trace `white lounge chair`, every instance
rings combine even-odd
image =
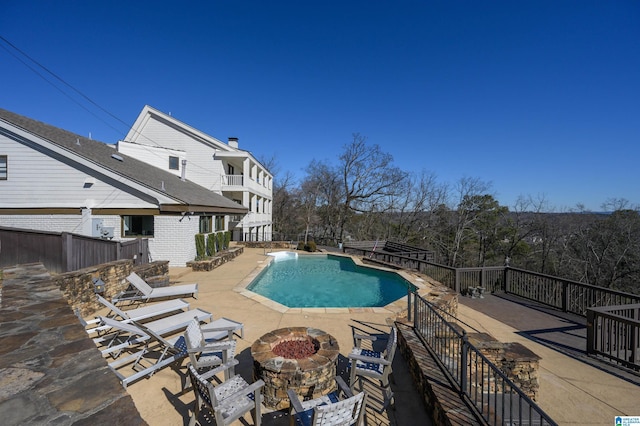
[[[126,322],[104,317],[99,317],[100,321],[99,326],[105,333],[101,336],[93,339],[98,346],[106,346],[101,349],[103,355],[113,354],[117,354],[123,349],[145,342],[149,337],[140,332],[139,327],[140,323],[133,321]],[[201,322],[209,321],[213,315],[209,312],[199,309],[192,309],[145,323],[144,327],[150,330],[155,334],[163,336],[175,333],[186,328],[194,318]]]
[[[305,401],[301,401],[296,393],[291,389],[287,391],[288,396],[290,400],[290,424],[298,426],[342,426],[359,425],[362,421],[366,399],[366,395],[364,391],[354,395],[342,378],[338,376],[336,379],[338,386],[338,390],[327,395],[314,399]]]
[[[174,298],[184,296],[191,296],[197,299],[198,287],[197,283],[163,287],[152,287],[147,283],[136,273],[133,272],[126,278],[134,290],[122,292],[111,300],[115,304],[125,301],[133,303],[140,302],[147,302],[153,299],[166,298]]]
[[[214,386],[206,377],[198,373],[194,366],[188,365],[188,372],[195,394],[195,406],[188,426],[195,426],[200,412],[204,409],[210,412],[215,418],[216,426],[225,426],[244,416],[247,412],[251,412],[255,426],[261,426],[261,409],[262,397],[261,390],[265,383],[261,379],[249,385],[240,375],[235,375],[221,383]],[[207,377],[229,370],[239,362],[234,359],[227,363],[215,368],[207,373]]]
[[[379,380],[384,392],[384,407],[392,403],[393,399],[393,393],[390,386],[389,380],[392,373],[392,364],[397,345],[397,332],[394,326],[390,331],[386,346],[383,351],[378,351],[361,348],[361,343],[363,340],[376,341],[378,337],[374,336],[354,334],[354,339],[356,343],[348,357],[351,361],[350,370],[350,385],[353,392],[356,382],[359,381],[361,390],[363,389],[362,378],[365,377]]]
[[[182,299],[172,299],[165,301],[142,306],[137,308],[124,311],[102,297],[98,293],[97,300],[103,305],[111,310],[103,316],[114,319],[119,319],[125,323],[133,321],[143,321],[152,318],[173,313],[178,313],[189,309],[190,304]],[[96,318],[85,322],[85,326],[93,326],[93,327],[86,330],[90,335],[94,333],[99,333],[105,329],[105,326],[94,326],[100,322],[100,318]]]

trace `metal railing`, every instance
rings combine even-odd
[[[619,324],[613,322],[613,315],[607,309],[599,310],[594,308],[611,307],[615,310],[624,309],[640,303],[640,295],[631,294],[562,278],[506,266],[466,268],[456,268],[409,256],[404,253],[384,253],[365,246],[359,247],[350,242],[347,251],[361,253],[366,259],[375,259],[394,264],[402,268],[412,269],[431,277],[443,285],[463,295],[472,290],[481,288],[485,292],[504,292],[570,313],[585,317],[589,315],[590,309],[600,323],[592,333],[604,332],[605,336],[598,334],[587,340],[586,353],[597,354],[614,364],[622,365],[640,371],[640,362],[636,351],[633,356],[624,353],[619,356],[604,348],[613,347],[607,342],[621,341],[634,333],[626,328],[632,319],[628,317]],[[592,346],[601,341],[601,346]],[[634,318],[637,322],[640,313]],[[621,333],[614,336],[608,333]],[[620,344],[612,345],[619,349]],[[640,340],[636,334],[636,343]],[[588,319],[588,326],[593,323]]]
[[[640,304],[633,304],[629,305],[601,307],[587,309],[587,353],[605,358],[609,362],[640,371]]]
[[[415,293],[411,293],[409,299],[409,312],[413,319],[415,330],[437,359],[460,390],[461,394],[470,404],[476,413],[487,425],[557,425],[554,421],[495,365],[480,352],[473,344],[469,343],[466,333],[456,323],[449,321],[428,302]]]
[[[505,271],[506,276],[504,292],[508,293],[568,312],[586,317],[588,308],[640,303],[640,295],[636,295],[556,277],[520,269],[508,267]]]

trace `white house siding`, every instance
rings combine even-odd
[[[157,146],[185,152],[187,162],[186,178],[191,181],[228,198],[241,201],[245,207],[249,207],[249,200],[252,199],[252,212],[241,221],[242,235],[252,239],[271,239],[272,208],[272,178],[248,152],[240,150],[175,120],[171,117],[163,117],[163,114],[146,106],[127,136],[127,141],[153,146]],[[226,162],[234,165],[234,175],[244,175],[242,186],[233,186],[223,185],[222,177],[227,173]],[[138,153],[135,157],[145,161],[141,153]],[[256,212],[258,198],[260,202],[260,210]]]
[[[186,159],[186,153],[183,151],[136,143],[132,143],[120,141],[118,144],[118,151],[124,154],[135,158],[160,169],[164,170],[177,176],[181,176],[182,166],[182,160]],[[178,168],[177,170],[169,168],[169,156],[178,157]]]
[[[221,162],[214,159],[215,149],[200,141],[194,140],[192,135],[187,134],[168,123],[158,121],[153,116],[145,122],[143,129],[138,129],[137,136],[134,141],[141,144],[162,146],[163,147],[186,152],[187,167],[186,168],[186,178],[191,181],[213,191],[219,191],[221,187],[221,177],[222,173]],[[219,149],[223,149],[224,145],[221,141]]]
[[[81,234],[82,228],[82,217],[80,214],[76,215],[56,215],[48,214],[46,215],[0,215],[0,226],[6,227],[26,229],[55,232],[67,232]]]
[[[226,160],[235,164],[236,174],[245,174],[245,186],[265,196],[270,197],[272,192],[272,178],[253,159],[249,158],[247,152],[233,147],[217,139],[193,129],[183,123],[176,124],[166,120],[150,109],[147,115],[144,109],[142,114],[144,118],[135,123],[139,125],[127,135],[128,140],[136,143],[153,146],[159,146],[187,152],[187,162],[188,160],[186,178],[213,191],[219,191],[223,188],[220,177],[226,173],[223,162],[217,159],[213,161],[214,152],[227,152]],[[236,157],[237,161],[232,161],[231,157]]]
[[[199,220],[198,216],[185,216],[180,222],[181,216],[156,216],[154,224],[154,238],[149,239],[149,244],[152,260],[168,260],[170,266],[179,267],[185,266],[187,262],[195,259],[196,255],[195,240],[195,236],[199,231]]]
[[[157,205],[148,203],[95,177],[76,169],[69,165],[0,135],[0,152],[8,157],[8,179],[0,182],[0,208],[107,208],[115,206],[119,208],[157,208]],[[0,215],[0,224],[3,219]]]

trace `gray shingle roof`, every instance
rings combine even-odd
[[[242,214],[247,212],[247,208],[225,197],[187,180],[182,180],[178,177],[168,172],[120,153],[111,145],[90,139],[39,121],[0,108],[0,119],[10,123],[28,132],[64,148],[94,163],[103,168],[120,175],[155,191],[161,191],[167,196],[176,200],[176,205],[166,205],[160,206],[161,210],[168,210]],[[119,156],[123,161],[113,158],[112,154]]]

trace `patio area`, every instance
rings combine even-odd
[[[387,332],[398,310],[405,306],[400,302],[390,310],[383,308],[332,309],[316,308],[298,308],[290,309],[244,290],[244,286],[253,279],[268,258],[264,249],[245,248],[244,253],[233,260],[211,271],[205,272],[193,272],[187,268],[174,268],[170,270],[171,281],[179,284],[196,282],[200,285],[198,299],[188,299],[192,308],[199,308],[212,313],[214,319],[224,317],[244,323],[244,338],[237,337],[237,357],[239,364],[235,370],[248,381],[253,381],[253,360],[251,356],[251,346],[254,341],[272,330],[289,327],[312,327],[329,333],[339,342],[340,352],[337,363],[338,374],[346,378],[347,356],[353,345],[352,332],[353,326],[364,332],[380,333]],[[194,398],[193,391],[181,394],[181,385],[185,377],[170,368],[165,368],[148,379],[143,379],[129,386],[126,390],[132,397],[143,419],[151,425],[165,425],[188,424]],[[415,388],[402,356],[398,353],[394,360],[394,380],[392,386],[395,396],[395,409],[381,410],[382,392],[372,387],[367,387],[369,402],[366,412],[366,425],[430,425],[431,420],[422,401]],[[262,416],[263,425],[289,425],[288,410],[272,411],[265,409]],[[252,424],[250,416],[246,414],[244,423],[238,420],[235,424]]]

